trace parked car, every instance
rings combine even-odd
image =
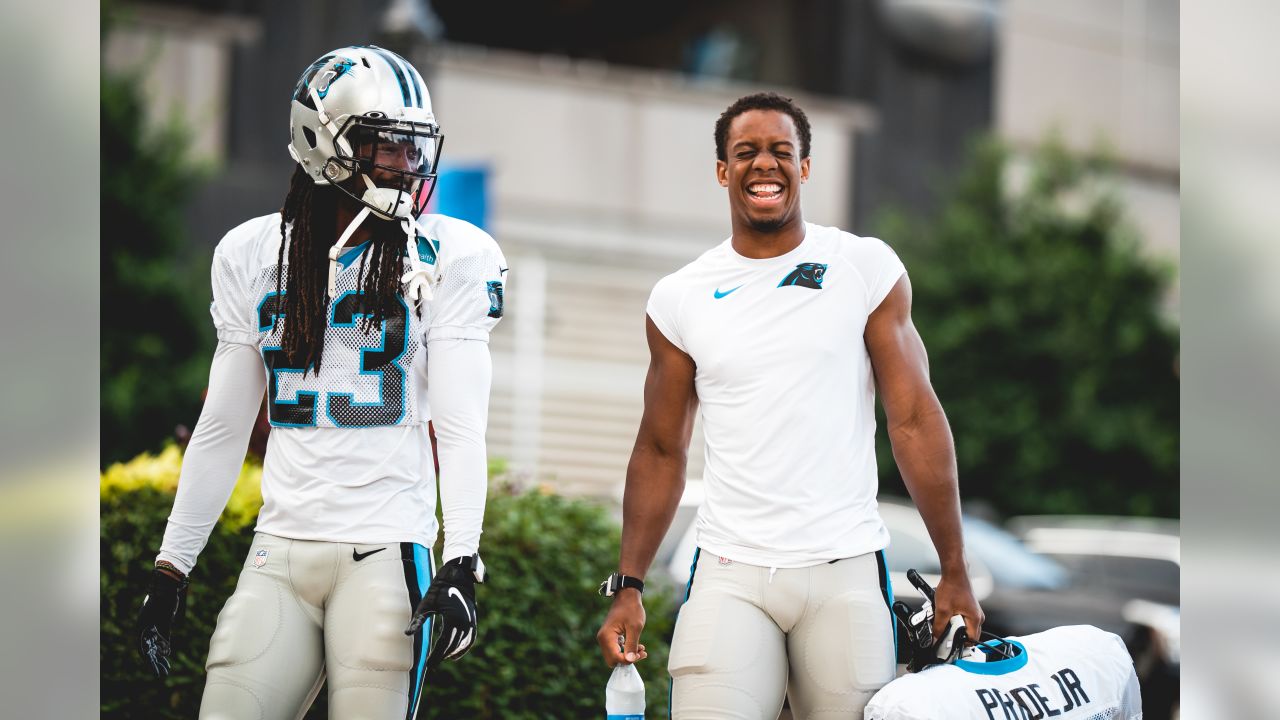
[[[1000,636],[1031,634],[1062,625],[1090,624],[1129,640],[1137,631],[1123,616],[1121,603],[1111,598],[1098,596],[1073,586],[1069,570],[1052,559],[1032,552],[1010,533],[980,518],[964,515],[963,530],[971,580],[977,597],[986,615],[984,630]],[[886,553],[895,595],[915,609],[923,599],[905,579],[906,569],[915,568],[933,585],[940,579],[939,561],[924,523],[915,507],[904,499],[882,498],[880,504],[881,515],[890,531],[891,541]]]
[[[1006,525],[1034,552],[1051,557],[1070,570],[1076,583],[1093,590],[1127,600],[1136,599],[1173,606],[1180,606],[1180,549],[1179,526],[1176,520],[1095,516],[1042,516],[1014,517]]]
[[[1176,520],[1095,516],[1024,516],[1011,519],[1007,526],[1036,552],[1056,560],[1071,572],[1074,584],[1100,596],[1112,597],[1121,604],[1123,618],[1140,630],[1128,643],[1144,691],[1144,717],[1152,720],[1171,717],[1176,710],[1180,693],[1180,547],[1179,524]]]

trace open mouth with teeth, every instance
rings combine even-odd
[[[766,204],[771,205],[782,199],[783,189],[783,185],[777,182],[772,181],[762,182],[759,181],[748,184],[746,189],[747,195],[757,204]]]

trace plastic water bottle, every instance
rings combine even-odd
[[[606,687],[606,720],[644,720],[645,704],[645,690],[643,682],[634,664],[619,664],[614,669]]]

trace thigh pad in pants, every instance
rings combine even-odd
[[[290,720],[311,704],[323,679],[323,644],[321,611],[312,601],[317,597],[300,597],[290,575],[333,576],[332,553],[315,552],[315,548],[298,548],[296,542],[259,533],[255,537],[235,590],[219,614],[206,665],[207,676],[199,717],[203,720]]]
[[[774,720],[781,708],[786,686],[785,639],[781,631],[760,606],[760,568],[738,564],[720,564],[715,557],[701,552],[690,597],[680,610],[674,635],[668,668],[672,678],[672,711],[674,720],[694,720],[728,718],[747,720]]]
[[[880,586],[877,554],[870,553],[810,568],[810,589],[809,606],[800,622],[789,632],[787,641],[790,664],[788,692],[795,720],[833,720],[837,718],[860,717],[865,705],[879,688],[895,677],[893,621]]]

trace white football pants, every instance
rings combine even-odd
[[[668,668],[672,678],[672,720],[775,720],[787,695],[795,720],[830,720],[862,717],[863,708],[878,689],[895,678],[895,633],[890,606],[892,597],[882,553],[876,552],[804,568],[776,569],[745,564],[698,551],[686,601],[678,613]]]
[[[257,532],[234,591],[219,615],[206,666],[207,678],[199,716],[202,720],[294,720],[305,715],[327,677],[330,718],[345,720],[412,720],[416,713],[430,637],[430,622],[411,637],[403,634],[412,613],[431,581],[434,567],[429,549],[413,543],[370,545],[293,540]]]

